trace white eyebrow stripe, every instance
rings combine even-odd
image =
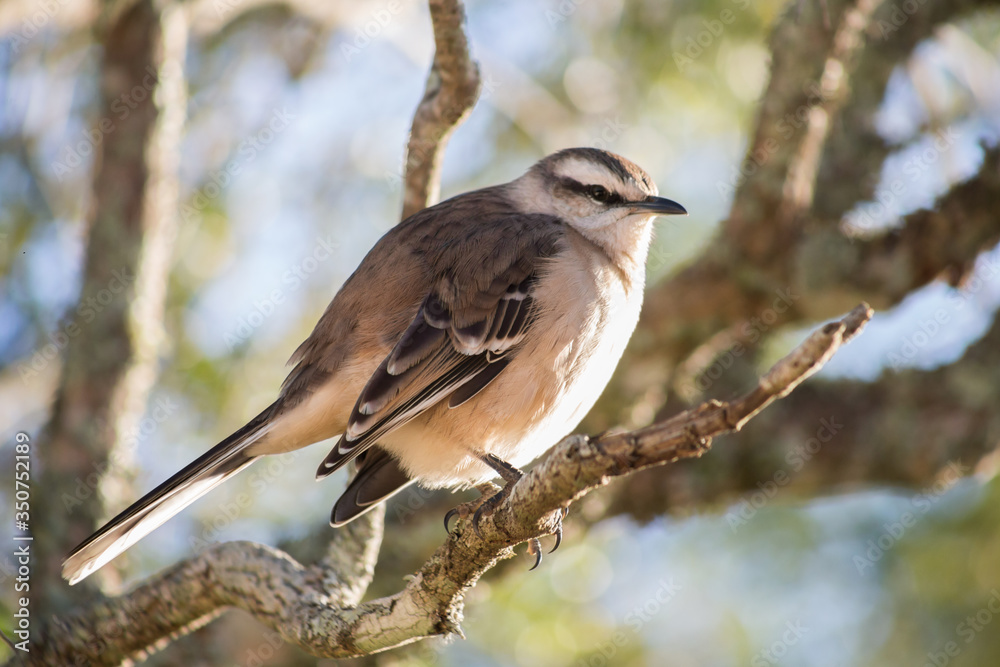
[[[619,178],[604,168],[591,162],[573,158],[558,165],[556,175],[560,177],[571,178],[585,185],[599,184],[612,192],[621,192],[627,188],[627,184],[623,183]]]

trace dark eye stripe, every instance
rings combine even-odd
[[[607,192],[607,196],[604,200],[599,200],[592,196],[591,190],[595,185],[589,185],[581,183],[571,178],[565,177],[560,179],[560,186],[570,191],[587,197],[605,205],[614,205],[622,203],[624,200],[618,193],[608,190],[602,186],[599,186]]]

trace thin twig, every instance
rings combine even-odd
[[[403,207],[402,214],[403,219],[436,202],[440,192],[440,167],[447,141],[451,133],[470,112],[478,96],[480,81],[478,66],[470,55],[467,37],[464,30],[465,14],[461,0],[430,0],[429,4],[435,37],[436,51],[426,84],[424,95],[415,112],[406,152]]]

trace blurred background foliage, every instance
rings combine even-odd
[[[641,524],[624,514],[596,523],[606,506],[596,497],[575,508],[562,549],[529,575],[524,559],[507,564],[470,593],[464,641],[431,641],[361,661],[381,665],[991,665],[1000,664],[1000,491],[991,464],[923,489],[862,488],[809,498],[760,485],[759,494],[685,506]],[[188,118],[182,143],[180,228],[170,276],[157,382],[149,403],[172,406],[166,418],[139,436],[136,488],[150,488],[266,406],[286,373],[284,362],[368,249],[398,218],[404,143],[434,47],[423,3],[333,2],[322,8],[218,1],[195,5],[187,54]],[[644,165],[665,195],[683,202],[691,217],[661,221],[649,267],[652,284],[698,257],[728,213],[732,192],[725,189],[743,157],[769,69],[768,33],[782,11],[799,11],[803,2],[560,0],[473,1],[467,7],[472,48],[482,67],[484,87],[477,107],[449,144],[444,166],[443,197],[513,178],[550,151],[577,144],[605,147]],[[28,40],[10,4],[0,40],[0,418],[7,461],[15,430],[37,433],[47,416],[61,365],[40,355],[77,305],[94,160],[76,149],[97,124],[100,50],[91,33],[96,11],[69,1]],[[957,139],[876,222],[885,227],[976,172],[1000,132],[1000,13],[993,8],[945,25],[895,69],[879,112],[878,130],[894,149],[881,177],[889,183],[941,128],[951,128]],[[187,555],[202,541],[248,539],[292,545],[323,527],[343,479],[311,484],[321,444],[268,468],[252,469],[165,526],[121,558],[125,586]],[[898,366],[891,358],[901,339],[957,292],[940,282],[928,285],[876,320],[815,382],[876,378],[883,370],[930,369],[952,362],[987,331],[1000,301],[999,251],[980,257],[982,283],[941,335]],[[327,665],[279,642],[242,614],[230,614],[150,660],[150,664]],[[441,540],[440,511],[456,498],[403,497],[389,509],[389,535],[370,596],[392,592]],[[9,550],[0,556],[0,629],[8,630],[13,591]],[[795,328],[777,331],[755,363],[766,365],[804,335]],[[253,502],[235,518],[219,509],[245,492]],[[623,420],[638,424],[653,418],[647,409]],[[10,507],[10,484],[0,485],[1,507]]]

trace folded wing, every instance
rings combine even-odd
[[[438,235],[419,248],[434,271],[431,289],[419,306],[416,315],[364,387],[350,415],[346,432],[317,470],[318,479],[327,476],[375,444],[382,437],[446,398],[451,408],[457,408],[488,386],[512,362],[531,327],[536,315],[535,288],[548,260],[555,252],[563,231],[557,220],[543,216],[514,215],[491,221],[489,230],[480,225],[467,225],[444,244]]]

